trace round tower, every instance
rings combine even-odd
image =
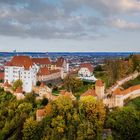
[[[103,99],[105,94],[105,83],[101,80],[100,79],[96,81],[95,86],[95,91],[99,100]]]

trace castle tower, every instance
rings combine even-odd
[[[95,84],[95,91],[97,95],[97,98],[100,100],[104,98],[105,92],[105,83],[101,80],[97,80]]]
[[[118,88],[114,91],[113,95],[114,93],[114,106],[117,106],[122,107],[123,105],[123,96],[122,91]]]

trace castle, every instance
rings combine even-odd
[[[63,58],[62,57],[57,59],[56,62],[51,62],[49,58],[31,58],[28,56],[14,56],[11,60],[5,64],[4,80],[5,84],[6,82],[9,84],[13,84],[14,82],[15,81],[19,79],[23,82],[23,91],[27,92],[31,92],[32,91],[32,87],[36,85],[37,80],[42,81],[51,80],[57,78],[61,78],[63,79],[67,74],[69,70],[69,66],[66,60]]]
[[[93,96],[98,100],[102,100],[104,104],[110,108],[117,107],[117,106],[120,107],[124,106],[125,102],[128,100],[130,100],[140,96],[140,85],[133,86],[127,89],[123,90],[122,90],[118,88],[114,91],[111,93],[106,92],[105,89],[105,83],[101,80],[97,80],[95,84],[95,89],[90,89],[80,96],[80,100],[81,99],[86,96]]]

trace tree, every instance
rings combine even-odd
[[[39,82],[38,80],[36,83],[36,86],[40,86],[41,84],[40,80]]]
[[[134,139],[136,140],[140,139],[140,133],[139,135],[140,129],[140,112],[136,111],[134,108],[130,107],[124,107],[122,108],[117,108],[111,112],[110,113],[107,119],[106,124],[107,127],[112,129],[114,138],[117,140],[120,139],[126,140],[130,140]]]
[[[105,109],[103,103],[100,101],[95,100],[95,98],[91,96],[86,97],[82,98],[82,99],[79,103],[79,110],[80,116],[82,119],[82,123],[79,127],[81,128],[81,125],[84,124],[85,121],[90,122],[86,125],[88,126],[84,126],[82,127],[87,127],[86,129],[86,133],[87,135],[83,137],[90,137],[90,139],[94,139],[101,135],[101,134],[103,127],[105,119],[105,115],[106,115]]]
[[[16,80],[13,84],[13,90],[15,91],[18,87],[22,87],[23,83],[19,78],[18,80]]]
[[[17,110],[20,112],[22,113],[20,114],[25,113],[29,114],[32,110],[32,108],[33,108],[31,103],[27,103],[25,102],[23,103],[22,103],[19,105]]]
[[[83,82],[79,79],[73,76],[69,75],[64,79],[64,86],[67,90],[68,91],[73,92],[73,93],[79,90],[80,88],[83,84]]]
[[[118,80],[125,77],[126,75],[132,72],[132,66],[131,61],[127,61],[121,60],[117,59],[119,60],[106,60],[105,65],[105,69],[107,73],[109,81],[109,85],[112,85],[113,84]]]
[[[37,140],[41,139],[42,135],[41,127],[39,126],[38,122],[36,122],[32,117],[30,118],[29,118],[25,121],[22,132],[23,132],[23,140]]]
[[[140,71],[140,55],[136,54],[134,55],[131,56],[131,57],[133,65],[133,71],[138,70],[136,71]]]
[[[43,98],[42,103],[43,106],[46,106],[48,104],[49,100],[47,98]]]
[[[26,94],[25,98],[25,102],[28,102],[32,104],[34,108],[36,105],[36,98],[34,93],[29,93],[27,94]]]

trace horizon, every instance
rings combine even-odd
[[[93,52],[92,51],[88,52],[84,51],[86,52],[74,51],[76,52],[72,51],[74,52],[70,51],[72,52],[68,51],[70,52],[56,51],[53,52],[49,51],[48,52],[42,51],[16,51],[16,52],[13,50],[14,51],[9,51],[1,52],[0,50],[0,53],[13,53],[17,54],[15,53],[44,53],[42,54],[46,53],[117,53],[115,54],[120,53],[132,54],[131,53],[137,54],[138,53],[139,55],[140,51],[139,52],[133,51],[111,51],[109,52],[110,51],[106,52],[108,51],[101,52],[97,52],[99,51],[95,52],[96,51]]]

